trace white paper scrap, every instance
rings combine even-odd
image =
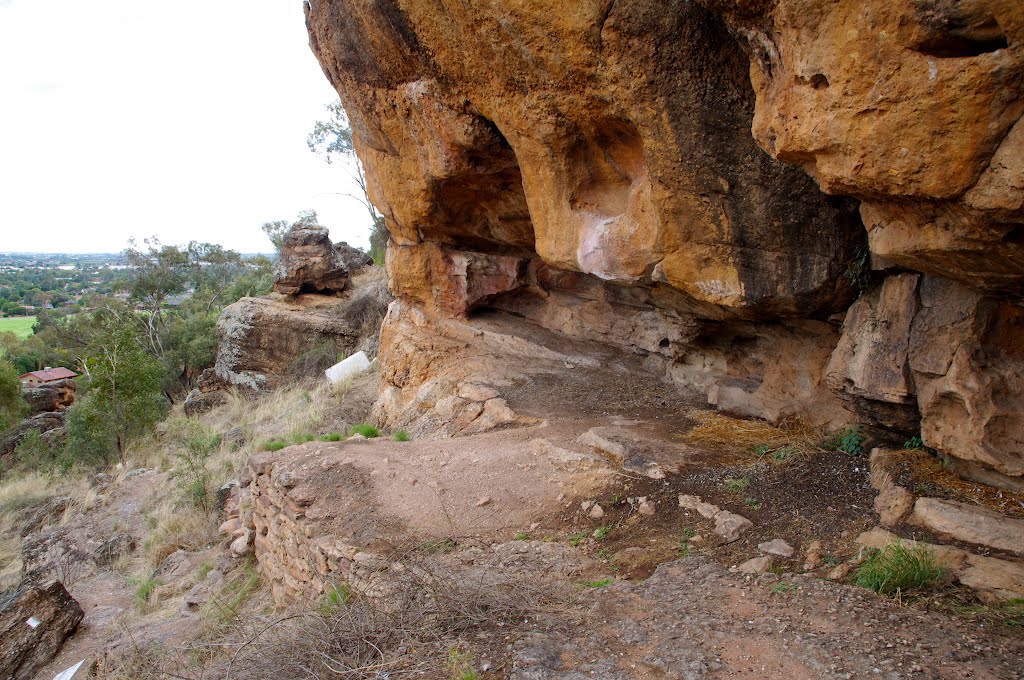
[[[32,615],[26,621],[27,625],[34,629],[38,627],[42,623]]]
[[[83,664],[85,660],[84,659],[73,666],[57,674],[54,678],[54,680],[71,680],[75,674]]]

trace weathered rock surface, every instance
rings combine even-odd
[[[47,383],[22,388],[22,396],[28,403],[30,407],[30,415],[46,412],[62,411],[75,402],[76,384],[72,379],[65,379]]]
[[[18,680],[29,680],[36,676],[36,671],[47,663],[60,649],[66,639],[74,632],[84,615],[81,608],[59,581],[51,581],[44,584],[23,584],[14,592],[3,594],[3,605],[0,609],[0,646],[3,650],[0,660],[0,677]]]
[[[858,420],[906,436],[920,431],[927,445],[1009,481],[1023,477],[1024,329],[1020,304],[1024,280],[1024,163],[1020,162],[1024,125],[1024,6],[1004,1],[955,2],[778,0],[772,2],[576,3],[571,11],[553,13],[545,3],[322,0],[304,5],[313,50],[348,111],[370,193],[392,236],[387,255],[390,284],[401,303],[385,322],[380,414],[390,422],[413,421],[441,401],[421,394],[488,335],[478,320],[499,310],[518,322],[644,357],[651,372],[705,392],[709,402],[724,410],[779,421],[792,418],[835,428]],[[444,403],[454,419],[474,417],[475,405]],[[868,289],[837,328],[859,285]],[[422,355],[450,356],[432,364]],[[462,327],[446,321],[468,316]]]
[[[1017,553],[1024,556],[1024,520],[1011,518],[993,511],[964,503],[933,498],[922,497],[916,500],[909,522],[960,541]]]
[[[350,272],[371,264],[372,260],[363,252],[350,246],[346,243],[332,244],[326,227],[297,223],[286,233],[284,242],[273,271],[275,292],[287,295],[296,295],[304,293],[328,294],[343,291],[348,284]]]
[[[291,298],[277,297],[243,298],[223,310],[217,324],[219,340],[217,362],[209,375],[204,375],[202,389],[207,391],[218,386],[235,386],[249,390],[272,389],[287,373],[290,365],[301,355],[319,345],[329,345],[334,356],[341,352],[350,352],[355,345],[359,332],[342,314],[343,301],[336,297],[310,294]]]
[[[0,435],[0,456],[7,456],[14,452],[18,445],[33,430],[37,431],[44,435],[62,430],[66,421],[66,415],[63,410],[50,412],[44,411],[24,419],[16,426]]]

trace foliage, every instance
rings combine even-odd
[[[844,428],[829,436],[821,446],[827,450],[840,451],[853,456],[860,456],[864,454],[864,445],[866,441],[866,437],[862,434],[863,428],[859,425],[856,426]]]
[[[367,438],[375,438],[380,436],[380,432],[379,429],[372,425],[364,423],[360,423],[352,426],[349,432],[350,436],[356,435],[360,435]]]
[[[261,228],[267,236],[277,252],[281,251],[284,245],[285,237],[291,225],[285,220],[276,220],[263,223]]]
[[[605,540],[610,534],[613,530],[614,527],[610,525],[603,525],[594,531],[592,535],[595,539],[600,540]]]
[[[328,433],[320,436],[318,439],[324,442],[336,442],[340,441],[344,437],[339,433]]]
[[[282,440],[277,439],[273,440],[268,440],[260,443],[258,449],[261,451],[265,451],[276,452],[288,446],[288,443]]]
[[[352,128],[341,102],[334,102],[327,106],[329,117],[325,120],[317,121],[307,139],[307,144],[311,151],[319,155],[328,163],[339,160],[346,164],[353,179],[360,189],[360,195],[344,194],[360,202],[367,211],[371,221],[370,254],[376,264],[383,264],[386,245],[389,238],[384,219],[376,209],[370,198],[364,169],[355,152]]]
[[[392,437],[394,441],[399,442],[405,442],[410,441],[410,436],[408,432],[404,430],[398,430],[394,432]]]
[[[132,584],[136,586],[134,592],[136,603],[141,609],[151,603],[152,596],[161,583],[152,573],[148,575],[131,579]]]
[[[938,562],[935,554],[932,550],[920,545],[908,547],[900,543],[894,543],[880,550],[873,551],[861,566],[854,582],[859,586],[873,590],[883,595],[897,597],[912,592],[929,588],[941,579],[946,571]]]
[[[448,669],[450,673],[450,680],[478,680],[479,676],[473,666],[473,656],[468,652],[461,651],[453,647],[448,650]]]
[[[166,415],[169,406],[161,387],[163,372],[161,364],[143,348],[129,324],[115,316],[105,316],[100,321],[99,331],[84,351],[83,367],[88,377],[85,383],[85,394],[69,409],[67,423],[68,451],[75,459],[88,464],[109,463],[112,452],[122,459],[129,441],[142,435]]]
[[[215,452],[221,443],[221,435],[195,418],[183,418],[175,421],[168,431],[177,448],[175,469],[180,490],[191,505],[205,513],[212,512],[211,475],[207,468],[207,461],[211,454]]]
[[[38,429],[30,429],[18,444],[13,453],[14,466],[24,470],[45,471],[52,467],[53,461],[53,451],[43,438]]]
[[[18,378],[19,374],[15,366],[0,355],[0,432],[16,424],[27,411],[27,405],[21,395],[21,386]]]

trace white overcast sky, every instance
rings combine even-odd
[[[259,225],[273,219],[293,219],[301,209],[315,209],[334,240],[366,247],[370,220],[356,201],[336,194],[353,190],[343,166],[328,165],[306,148],[306,134],[336,96],[309,49],[300,0],[0,0],[0,251],[115,252],[124,248],[128,239],[156,235],[165,243],[212,241],[244,252],[271,251]]]

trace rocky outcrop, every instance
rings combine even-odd
[[[305,293],[328,294],[343,291],[348,284],[350,274],[365,266],[372,264],[372,259],[360,250],[351,247],[346,243],[332,244],[326,227],[296,223],[288,231],[274,267],[274,292],[293,296]]]
[[[287,376],[290,366],[304,353],[319,347],[327,347],[332,357],[353,351],[359,331],[343,315],[344,301],[332,296],[307,294],[293,298],[274,296],[241,299],[223,310],[217,324],[219,340],[217,360],[213,369],[208,369],[201,381],[200,391],[210,392],[225,386],[234,386],[246,390],[271,389]]]
[[[58,652],[66,639],[74,632],[84,615],[82,609],[59,581],[51,581],[45,584],[23,584],[16,591],[4,594],[0,615],[0,645],[4,652],[0,657],[0,677],[18,680],[28,680]]]
[[[0,457],[5,457],[11,454],[30,432],[37,431],[46,438],[51,438],[62,432],[66,421],[66,413],[61,411],[39,413],[23,420],[16,426],[6,431],[0,435]]]
[[[46,383],[23,387],[22,396],[28,402],[31,416],[39,413],[60,411],[65,409],[74,403],[76,392],[76,383],[70,379],[65,379]]]
[[[490,336],[481,321],[502,313],[528,335],[540,329],[641,357],[653,380],[663,378],[700,390],[722,410],[780,421],[793,417],[834,428],[859,421],[901,438],[919,432],[927,445],[1004,484],[1022,477],[1024,378],[1020,301],[1024,272],[1024,164],[1020,162],[1024,103],[1024,8],[1012,2],[826,2],[815,0],[583,3],[555,16],[544,3],[367,2],[323,0],[305,5],[312,48],[349,113],[370,193],[392,233],[387,255],[390,284],[400,303],[385,321],[381,409],[398,423],[447,369],[477,355],[470,346]],[[437,357],[445,346],[444,359],[429,363],[411,347]]]

